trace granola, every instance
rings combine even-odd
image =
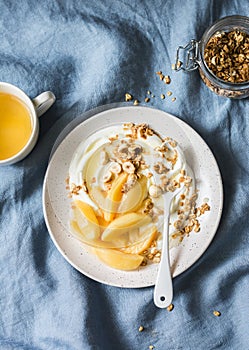
[[[218,32],[211,37],[206,46],[204,52],[204,58],[209,68],[215,76],[227,82],[234,83],[243,83],[249,81],[249,34],[246,33],[239,30],[234,30],[229,32]]]

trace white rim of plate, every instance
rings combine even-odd
[[[192,233],[177,247],[170,250],[171,269],[173,277],[178,276],[192,266],[203,254],[209,246],[215,235],[219,225],[222,213],[223,205],[223,189],[221,175],[217,163],[213,154],[208,146],[198,133],[186,123],[180,119],[166,112],[154,108],[138,106],[131,106],[113,107],[108,104],[107,109],[94,115],[94,110],[92,110],[92,116],[74,127],[66,136],[54,151],[47,169],[44,180],[43,191],[43,209],[45,221],[51,238],[57,248],[66,260],[75,268],[80,272],[94,280],[109,285],[125,288],[141,288],[151,286],[155,284],[158,266],[154,264],[149,266],[141,267],[134,271],[122,271],[113,269],[103,264],[93,255],[89,251],[88,247],[82,245],[69,235],[65,228],[60,223],[60,221],[53,209],[47,187],[47,181],[56,158],[63,147],[68,145],[74,136],[80,131],[90,125],[91,133],[104,127],[109,127],[111,122],[115,125],[129,121],[137,123],[144,122],[150,124],[152,128],[158,131],[158,127],[155,127],[156,121],[155,117],[159,117],[164,118],[163,123],[159,125],[165,127],[165,123],[175,133],[184,137],[184,145],[176,138],[184,152],[190,165],[198,175],[196,178],[198,188],[198,183],[202,185],[200,192],[205,184],[212,194],[211,200],[211,210],[203,220],[200,233]],[[210,166],[208,174],[208,178],[214,182],[206,184],[198,177],[204,174],[202,168],[206,168]],[[162,131],[159,131],[160,134],[175,138],[173,134],[167,135]],[[193,156],[195,160],[194,168],[189,158]],[[71,154],[76,148],[78,144],[74,142]],[[208,224],[211,214],[211,231]],[[113,116],[118,116],[118,120],[113,121]],[[96,129],[95,120],[99,122],[96,124],[100,126]],[[136,121],[132,116],[136,115]],[[71,160],[70,155],[67,159]],[[91,134],[87,133],[86,137]]]

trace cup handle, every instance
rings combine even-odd
[[[56,99],[55,95],[50,91],[45,91],[33,99],[32,100],[33,103],[38,117],[39,117],[42,115],[52,106]]]

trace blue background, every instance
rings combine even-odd
[[[204,85],[197,71],[190,74],[171,72],[171,65],[174,60],[177,46],[186,43],[192,38],[200,39],[206,28],[219,18],[235,14],[249,15],[248,1],[200,1],[196,0],[152,1],[38,1],[8,1],[0,0],[0,80],[15,84],[33,98],[44,90],[52,90],[57,98],[55,105],[40,120],[41,130],[37,146],[26,159],[15,165],[0,168],[0,349],[120,350],[143,350],[154,344],[156,350],[170,350],[249,349],[249,222],[248,218],[249,198],[249,112],[248,100],[232,100],[217,96]],[[44,222],[42,210],[42,185],[51,149],[58,135],[69,122],[87,110],[108,103],[124,101],[124,93],[129,91],[144,104],[147,90],[151,90],[156,97],[148,104],[173,114],[185,121],[198,132],[212,149],[220,168],[224,184],[224,207],[222,219],[214,241],[199,261],[186,272],[174,280],[174,310],[170,312],[156,308],[153,303],[153,288],[137,289],[123,289],[100,284],[80,274],[64,260],[53,244]],[[175,103],[168,98],[161,100],[159,94],[167,92],[155,73],[159,69],[173,78],[169,87],[176,99]],[[220,310],[221,316],[215,317],[212,310]],[[137,332],[140,325],[145,327],[144,332]]]

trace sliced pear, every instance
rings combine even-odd
[[[90,190],[89,188],[89,195],[90,197],[93,201],[102,211],[105,210],[106,202],[106,196],[105,192],[102,191],[100,187],[96,186],[92,186]]]
[[[157,229],[155,225],[152,225],[152,226],[142,232],[140,232],[139,237],[133,237],[134,241],[139,243],[137,243],[120,249],[119,250],[125,253],[132,254],[139,254],[143,252],[149,248],[154,240],[156,239],[158,232],[157,234]],[[139,241],[139,239],[141,240],[143,236],[144,237],[146,237],[141,241]]]
[[[128,173],[122,173],[113,181],[112,186],[107,195],[104,213],[104,219],[109,222],[113,220],[114,218],[123,195],[122,190],[123,186],[127,180]]]
[[[117,250],[111,249],[104,249],[94,248],[93,250],[94,252],[101,261],[107,265],[115,269],[128,271],[137,269],[141,264],[143,260],[143,256],[136,254],[127,254]]]
[[[84,238],[87,240],[97,239],[100,235],[100,229],[98,220],[92,207],[88,204],[84,202],[79,200],[76,200],[72,203],[74,204],[73,211],[73,215],[74,219],[73,219],[77,224],[80,231],[82,235],[82,238]]]
[[[122,235],[125,234],[129,234],[130,231],[145,225],[149,224],[152,220],[151,217],[145,214],[132,213],[128,213],[124,215],[119,217],[112,221],[104,231],[101,237],[103,241],[112,241],[119,240]]]
[[[81,242],[86,243],[87,243],[89,239],[83,234],[84,230],[83,233],[80,229],[78,224],[75,220],[71,220],[70,223],[70,230],[73,236],[80,240]]]
[[[88,204],[80,200],[74,200],[73,205],[80,210],[80,212],[84,215],[87,220],[98,225],[98,221],[94,211],[92,207]]]
[[[127,193],[123,195],[122,200],[119,206],[118,211],[119,213],[123,213],[124,214],[130,212],[134,212],[138,210],[141,206],[143,201],[147,196],[147,180],[146,176],[142,175],[141,177],[135,184]]]
[[[97,216],[97,217],[99,224],[100,228],[103,230],[109,225],[109,221],[108,223],[102,216]]]
[[[104,242],[99,239],[99,237],[96,239],[89,239],[84,233],[84,231],[82,232],[77,222],[73,220],[71,220],[70,223],[70,227],[72,235],[76,238],[83,243],[84,243],[93,247],[106,248],[113,248],[113,246],[108,242]]]

